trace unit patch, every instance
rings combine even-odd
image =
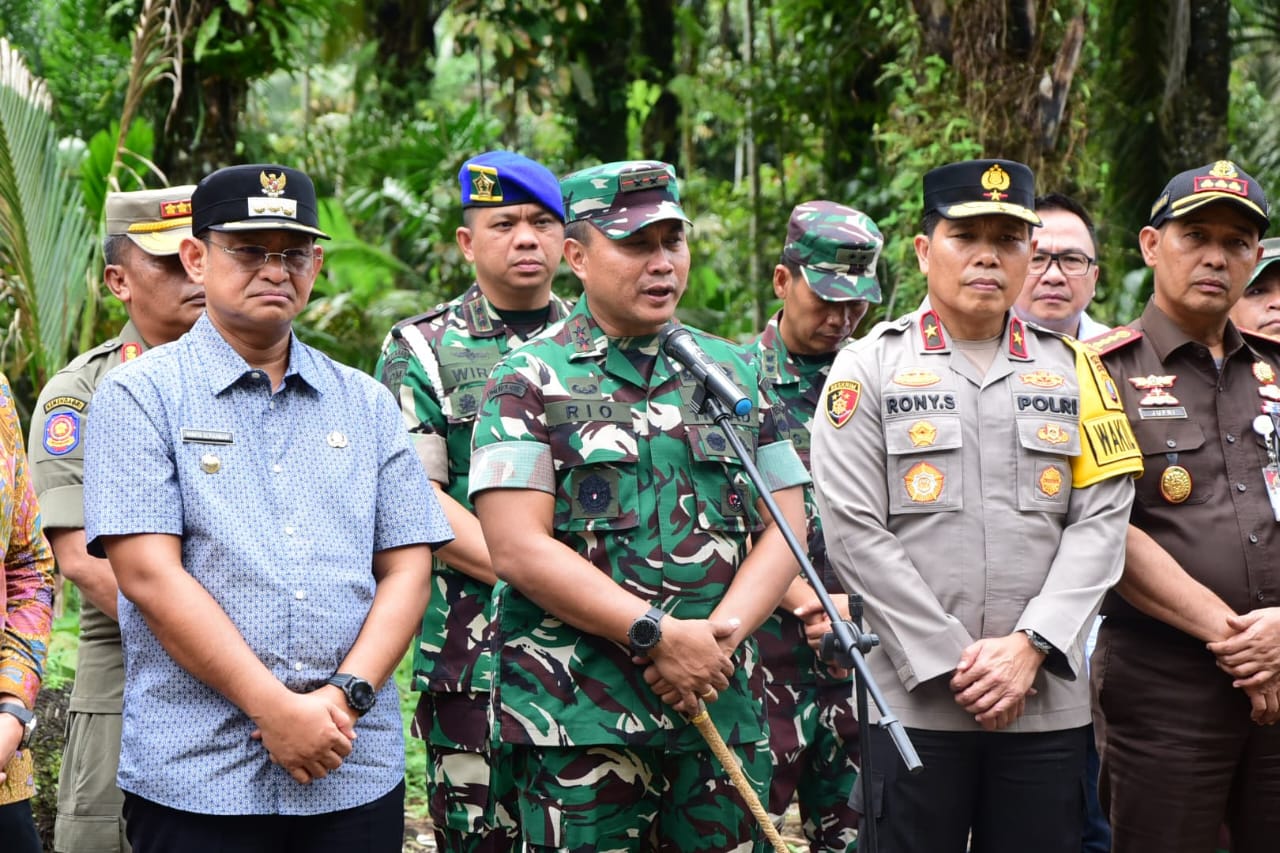
[[[1040,491],[1046,496],[1052,498],[1057,496],[1061,491],[1064,480],[1063,472],[1057,466],[1049,466],[1041,473],[1037,484]]]
[[[72,451],[78,445],[80,438],[80,418],[75,412],[60,412],[47,419],[45,427],[43,445],[46,451],[54,456],[62,456]]]
[[[909,499],[916,503],[931,503],[937,501],[942,491],[944,484],[944,475],[937,467],[928,462],[921,461],[912,466],[904,477],[904,483]]]
[[[848,422],[855,412],[861,395],[861,383],[853,380],[833,381],[827,388],[824,396],[826,416],[832,425],[838,429],[844,426]]]

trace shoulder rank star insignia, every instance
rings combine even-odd
[[[128,342],[123,345],[121,349],[121,363],[126,362],[134,359],[141,355],[142,351],[141,345],[135,342]]]
[[[1129,381],[1136,389],[1149,392],[1139,402],[1139,406],[1170,406],[1177,405],[1179,401],[1168,390],[1178,378],[1174,375],[1149,375],[1144,377],[1129,377]]]
[[[1272,367],[1267,363],[1262,361],[1258,361],[1253,364],[1252,369],[1253,374],[1260,383],[1266,384],[1270,384],[1275,382],[1276,375]]]
[[[1012,317],[1010,321],[1009,344],[1009,355],[1021,359],[1027,359],[1028,356],[1026,344],[1024,327],[1021,321],[1016,317]]]
[[[848,380],[832,382],[827,388],[825,395],[825,409],[826,415],[831,424],[838,429],[844,426],[855,413],[860,398],[861,382]]]
[[[908,496],[911,501],[917,503],[933,503],[939,498],[944,485],[945,476],[938,468],[928,462],[923,461],[917,463],[910,468],[903,479]]]
[[[1046,390],[1063,386],[1066,377],[1043,369],[1038,369],[1030,372],[1019,374],[1019,378],[1023,384]]]
[[[921,315],[919,322],[919,326],[923,341],[923,348],[927,351],[945,350],[947,345],[942,333],[940,319],[934,310],[930,310]]]
[[[260,181],[264,195],[273,198],[280,197],[284,192],[287,181],[287,175],[283,173],[273,175],[264,171],[260,173]]]

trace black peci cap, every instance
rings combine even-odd
[[[277,165],[252,164],[227,167],[216,171],[202,179],[192,195],[192,233],[198,236],[208,229],[229,232],[259,230],[290,230],[328,239],[329,235],[318,229],[318,209],[315,188],[310,178],[299,170]]]

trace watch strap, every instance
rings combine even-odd
[[[1047,656],[1053,652],[1054,648],[1049,641],[1033,629],[1029,628],[1025,628],[1021,630],[1027,637],[1031,645],[1039,652]]]
[[[12,702],[0,703],[0,713],[7,713],[18,719],[23,728],[23,734],[18,746],[20,749],[28,746],[35,728],[35,715],[33,711],[20,704]]]

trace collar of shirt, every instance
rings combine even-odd
[[[218,396],[250,374],[260,372],[251,366],[222,336],[210,321],[206,312],[201,316],[186,337],[190,346],[204,366],[211,394]],[[284,376],[285,384],[298,380],[320,395],[332,388],[330,374],[319,369],[315,361],[314,353],[291,332],[289,348],[289,363]]]
[[[1174,352],[1183,347],[1191,344],[1203,346],[1174,323],[1171,318],[1155,305],[1154,298],[1148,302],[1140,319],[1140,328],[1144,336],[1151,342],[1151,346],[1161,363],[1165,363]],[[1223,334],[1223,351],[1227,359],[1233,358],[1241,349],[1245,350],[1249,358],[1256,361],[1260,358],[1246,343],[1232,322],[1228,319]]]

